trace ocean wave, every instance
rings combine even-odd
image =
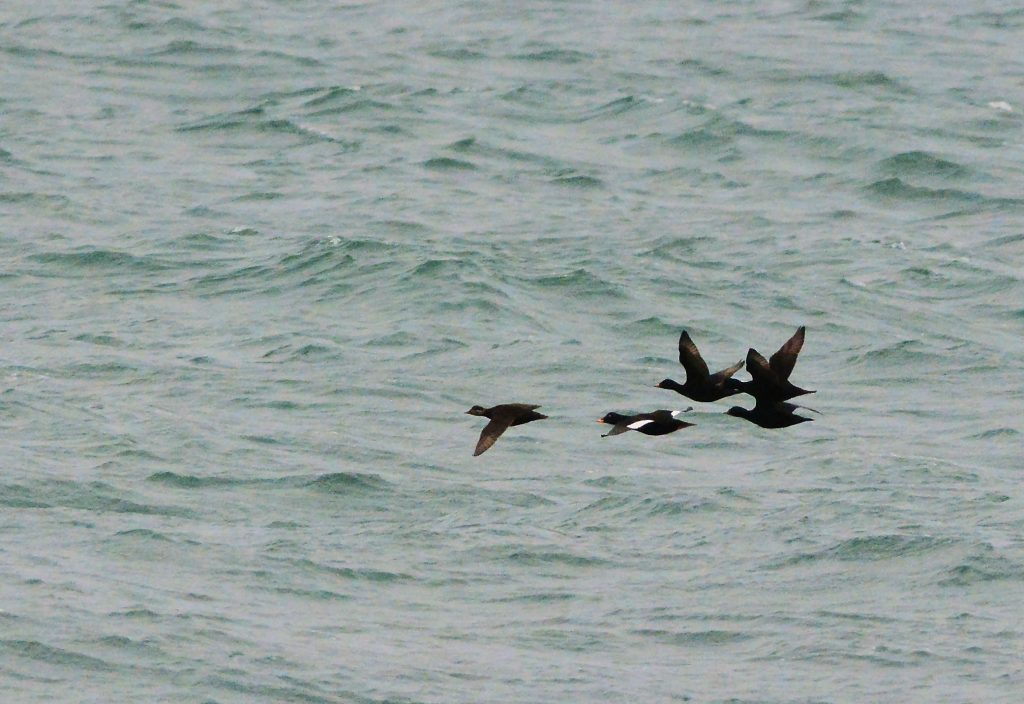
[[[128,652],[136,654],[144,654],[158,656],[163,655],[163,651],[155,645],[155,643],[149,640],[140,640],[118,635],[111,635],[98,638],[95,642],[100,646]]]
[[[183,55],[236,55],[241,53],[237,48],[230,46],[220,46],[189,39],[177,39],[168,42],[159,48],[151,49],[148,53],[152,56]]]
[[[730,71],[720,66],[713,64],[706,60],[693,58],[688,58],[678,62],[678,66],[685,71],[701,76],[715,78],[722,78],[731,75]]]
[[[384,114],[397,113],[401,110],[400,106],[389,102],[364,96],[336,105],[331,105],[307,112],[309,117],[321,118],[325,117],[349,115],[358,115],[364,113],[374,116],[380,116]]]
[[[553,178],[550,182],[555,185],[577,188],[601,188],[606,184],[599,178],[582,174],[568,174]]]
[[[168,471],[163,471],[152,474],[147,477],[147,481],[163,484],[174,487],[187,489],[213,487],[228,487],[252,483],[255,480],[245,480],[226,477],[202,477]]]
[[[597,520],[597,516],[616,524],[623,522],[634,523],[661,516],[674,517],[719,510],[723,507],[716,501],[698,496],[679,498],[643,497],[613,495],[602,497],[588,504],[578,511],[574,521],[590,521]]]
[[[39,481],[33,485],[11,484],[0,486],[0,505],[15,508],[48,508],[61,507],[101,513],[121,513],[191,518],[197,515],[191,509],[170,505],[139,503],[126,497],[121,490],[103,482],[77,482],[65,480]]]
[[[642,107],[650,106],[650,102],[640,97],[632,95],[627,95],[612,100],[582,113],[576,118],[576,121],[587,121],[612,117],[617,117],[625,113],[630,112]]]
[[[338,138],[322,130],[301,124],[293,118],[283,118],[263,117],[263,109],[257,108],[239,112],[216,116],[178,127],[178,132],[231,131],[251,131],[257,135],[266,134],[276,134],[301,137],[309,142],[328,142],[340,144],[352,150],[358,149],[360,141]]]
[[[873,70],[865,71],[849,71],[810,73],[773,72],[771,76],[774,80],[786,82],[805,82],[832,86],[848,90],[877,90],[900,96],[913,94],[913,88],[903,81],[883,71]]]
[[[495,598],[490,600],[491,603],[537,603],[541,604],[545,603],[570,601],[579,598],[579,595],[571,592],[559,591],[542,591]]]
[[[455,61],[478,61],[489,57],[483,52],[465,47],[453,46],[455,47],[442,46],[428,51],[429,56]]]
[[[939,262],[931,266],[923,265],[908,267],[899,271],[897,281],[893,283],[898,287],[898,295],[902,297],[913,297],[928,300],[972,300],[981,295],[992,295],[1014,291],[1022,282],[1016,272],[1010,273],[1001,270],[999,265],[981,260],[973,261],[958,258]]]
[[[330,602],[351,601],[354,597],[350,595],[326,589],[307,589],[292,587],[271,587],[266,590],[287,597],[296,597],[311,600],[315,602]]]
[[[1001,427],[991,429],[969,436],[972,439],[985,440],[1014,438],[1022,434],[1019,430],[1008,427]]]
[[[140,540],[144,542],[151,541],[172,543],[177,542],[164,534],[154,530],[138,528],[121,531],[114,534],[114,538],[127,538]]]
[[[846,26],[851,26],[865,19],[865,14],[849,8],[844,9],[824,12],[812,16],[811,19],[816,21],[834,23]],[[817,7],[817,5],[810,5],[807,7]]]
[[[667,342],[665,355],[653,358],[660,361],[667,359],[677,359],[678,355],[672,352],[674,342],[673,338],[678,339],[679,334],[682,329],[681,325],[668,322],[657,316],[652,316],[636,320],[617,326],[618,331],[624,334],[641,338],[664,338]]]
[[[533,152],[501,146],[497,146],[476,137],[468,137],[456,141],[448,145],[448,148],[457,153],[471,155],[484,158],[495,159],[516,163],[534,164],[545,167],[552,171],[565,167],[564,163],[547,154]]]
[[[621,286],[613,283],[585,268],[578,268],[563,274],[543,276],[527,280],[540,290],[566,293],[585,298],[625,298],[626,295]]]
[[[477,166],[470,162],[463,160],[446,157],[435,157],[423,162],[424,168],[434,171],[445,172],[472,171],[477,170]]]
[[[599,557],[582,555],[567,552],[519,549],[514,549],[505,553],[502,559],[521,565],[541,566],[546,565],[559,565],[579,568],[586,567],[593,567],[610,564],[608,560]]]
[[[134,620],[155,621],[161,619],[162,615],[148,608],[141,607],[139,608],[132,608],[120,611],[111,612],[107,615],[111,616]]]
[[[0,652],[50,665],[58,665],[77,670],[108,673],[120,669],[118,665],[101,658],[68,649],[50,646],[35,640],[22,640],[10,639],[0,641]]]
[[[149,475],[148,481],[182,489],[231,488],[243,486],[256,486],[292,488],[309,488],[320,492],[342,494],[364,491],[378,491],[387,489],[391,484],[377,474],[339,472],[323,474],[312,477],[297,475],[267,478],[210,476],[205,477],[168,471],[163,471]]]
[[[902,368],[923,362],[944,362],[945,354],[930,349],[920,340],[912,339],[902,341],[847,357],[847,363],[854,366],[879,367],[897,367]]]
[[[984,242],[982,246],[988,248],[996,248],[1011,247],[1015,246],[1024,250],[1024,233],[1014,233],[1012,234],[999,236]]]
[[[987,199],[979,193],[948,188],[931,188],[909,184],[900,177],[893,176],[872,183],[865,187],[866,191],[872,195],[880,198],[913,201],[932,201],[946,205],[952,202],[957,203],[976,203]]]
[[[884,535],[863,536],[847,539],[821,551],[800,554],[786,558],[770,566],[774,568],[786,567],[811,562],[830,560],[849,562],[872,562],[902,558],[945,548],[957,544],[954,539],[896,534],[882,534]]]
[[[646,248],[638,252],[637,256],[663,261],[667,259],[673,261],[685,263],[693,263],[694,255],[710,246],[714,245],[715,239],[709,236],[700,235],[686,236],[671,235],[662,237]]]
[[[326,564],[305,558],[289,558],[283,559],[273,558],[275,561],[285,563],[301,572],[323,575],[327,575],[351,581],[366,581],[380,583],[391,583],[411,581],[415,579],[411,574],[361,567],[344,567]]]
[[[46,265],[46,270],[37,273],[58,277],[77,277],[94,275],[97,270],[108,270],[114,273],[124,273],[128,272],[143,273],[161,272],[179,266],[174,263],[152,255],[138,255],[123,251],[88,247],[71,252],[63,251],[43,252],[29,255],[29,261]]]
[[[313,93],[315,97],[308,98],[302,105],[307,108],[321,108],[325,106],[339,107],[338,103],[345,104],[354,96],[364,97],[361,87],[341,86],[336,85],[323,88],[319,87],[309,88],[293,95],[305,96]]]
[[[244,701],[293,702],[300,704],[338,704],[339,700],[337,688],[332,687],[330,692],[313,682],[305,682],[288,677],[275,678],[275,684],[262,684],[255,681],[252,674],[248,674],[244,679],[238,676],[238,670],[233,668],[204,678],[199,683],[204,689],[209,687],[230,693],[233,698],[244,694]],[[350,692],[343,692],[345,702],[351,701],[357,704],[409,704],[410,700],[404,699],[399,700],[377,699],[356,695]]]
[[[230,268],[189,278],[182,286],[197,295],[214,297],[235,296],[261,291],[266,293],[307,288],[326,287],[329,291],[348,280],[347,274],[359,270],[359,261],[346,251],[347,246],[324,246],[314,242],[299,252],[280,255],[260,263],[242,263]],[[350,290],[348,286],[342,288],[342,292]],[[358,249],[358,245],[351,245],[352,249]]]
[[[390,488],[390,484],[379,475],[370,473],[335,472],[318,476],[308,482],[306,486],[321,492],[333,494],[350,494],[354,492],[373,491],[382,491]]]
[[[651,106],[650,101],[631,95],[621,96],[592,107],[580,106],[579,102],[568,99],[562,104],[558,100],[573,93],[564,82],[552,80],[536,82],[518,87],[502,94],[501,98],[511,104],[521,106],[529,112],[507,116],[512,118],[525,120],[534,123],[575,124],[594,121],[614,120],[626,113]]]
[[[970,169],[954,161],[948,160],[924,151],[909,151],[899,153],[881,160],[875,165],[880,172],[896,177],[932,176],[951,179],[964,178],[971,176]]]
[[[717,630],[691,631],[672,631],[660,629],[637,629],[632,632],[640,636],[654,639],[661,643],[684,646],[725,645],[745,641],[753,638],[754,634],[737,631]]]
[[[513,60],[536,62],[550,62],[564,64],[575,64],[587,61],[592,58],[592,54],[575,50],[552,47],[546,47],[522,53],[512,54],[506,57]]]
[[[6,191],[0,193],[0,203],[54,211],[62,211],[73,205],[71,199],[66,196],[58,194],[36,192]]]
[[[1005,556],[997,554],[989,545],[983,545],[965,560],[956,565],[945,570],[937,581],[939,585],[949,587],[965,587],[978,584],[996,581],[1009,581],[1024,584],[1024,563],[1013,560]]]
[[[951,19],[954,26],[967,28],[979,26],[1000,30],[1010,30],[1024,27],[1024,9],[1018,8],[1004,10],[992,10],[972,12],[956,15]]]

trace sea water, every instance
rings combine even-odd
[[[1024,12],[1011,2],[393,2],[387,3],[126,1],[65,3],[12,1],[0,7],[0,433],[0,698],[5,702],[291,702],[391,704],[474,702],[1018,702],[1024,699],[1024,451],[1024,117]],[[749,346],[769,355],[802,324],[808,337],[791,380],[811,390],[812,423],[772,432],[723,413],[746,396],[703,405],[652,386],[665,377],[684,380],[675,345],[686,328],[714,371],[743,359]],[[550,419],[510,429],[486,455],[471,457],[483,421],[463,411],[504,402],[539,403]],[[686,408],[693,427],[664,437],[600,436],[602,414]]]

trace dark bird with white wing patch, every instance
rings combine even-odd
[[[694,424],[678,420],[677,416],[693,409],[690,407],[683,411],[657,410],[652,412],[632,415],[626,415],[614,412],[610,412],[596,422],[613,425],[613,429],[601,437],[616,435],[632,430],[648,435],[655,436],[665,435],[680,429],[693,426]]]

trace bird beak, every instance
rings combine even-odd
[[[604,423],[606,422],[602,419],[597,419],[596,423]]]

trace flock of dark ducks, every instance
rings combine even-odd
[[[726,414],[743,418],[763,428],[774,429],[783,428],[813,420],[795,413],[798,408],[818,412],[787,401],[798,396],[815,392],[794,385],[789,380],[805,339],[805,327],[801,326],[792,337],[788,340],[767,360],[753,348],[749,349],[745,360],[712,374],[693,341],[685,330],[681,333],[678,346],[680,362],[686,372],[686,381],[682,385],[671,379],[664,379],[655,387],[672,390],[696,402],[712,402],[741,393],[753,396],[755,403],[752,409],[733,405]],[[489,449],[508,428],[549,417],[536,411],[540,405],[509,403],[486,408],[475,404],[466,414],[487,417],[489,421],[482,431],[474,452],[475,457]],[[695,424],[679,420],[677,416],[694,409],[689,407],[683,411],[660,410],[632,415],[610,412],[596,422],[611,425],[612,429],[602,437],[617,435],[632,430],[651,436],[664,435]],[[745,366],[752,379],[745,381],[731,378]]]

